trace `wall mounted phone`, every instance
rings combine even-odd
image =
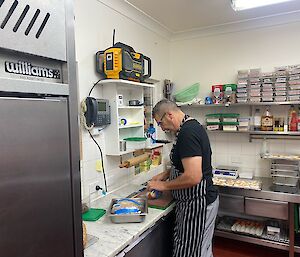
[[[86,109],[85,113],[84,115],[86,120],[86,124],[88,127],[95,126],[97,126],[95,127],[107,125],[111,123],[111,116],[109,102],[107,99],[97,99],[92,97],[88,97],[85,99]]]

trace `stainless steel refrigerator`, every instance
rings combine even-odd
[[[0,256],[11,257],[76,257],[83,256],[82,241],[79,151],[78,111],[74,39],[74,23],[73,2],[69,0],[26,0],[22,1],[10,0],[0,0]]]

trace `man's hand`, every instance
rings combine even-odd
[[[158,190],[159,191],[164,191],[166,190],[165,186],[166,182],[162,181],[152,180],[148,182],[147,186],[147,190],[150,191],[154,189]]]

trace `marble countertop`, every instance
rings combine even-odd
[[[87,233],[98,238],[98,241],[84,250],[84,257],[112,257],[116,255],[133,242],[148,229],[152,227],[156,222],[171,211],[174,207],[174,203],[165,210],[161,210],[150,208],[148,209],[148,213],[144,221],[140,223],[128,223],[118,224],[112,223],[108,215],[107,214],[95,222],[85,222],[87,229]],[[136,191],[142,188],[141,181],[137,180],[131,184],[125,185],[121,188],[105,196],[93,203],[92,208],[100,208],[108,210],[111,200],[114,198],[126,197],[131,193]]]

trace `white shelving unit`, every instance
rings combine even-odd
[[[142,104],[144,101],[144,88],[154,89],[154,85],[144,83],[140,83],[124,80],[116,80],[112,79],[110,80],[106,79],[98,83],[103,86],[103,94],[105,98],[110,99],[111,117],[111,123],[106,132],[105,142],[106,152],[107,155],[118,156],[126,154],[135,151],[130,149],[126,151],[120,151],[120,143],[124,138],[133,137],[144,137],[144,106],[129,106],[129,100],[139,100]],[[118,94],[123,96],[123,106],[118,106],[117,98]],[[121,119],[126,119],[126,125],[121,125]]]
[[[246,106],[244,107],[249,107],[250,118],[254,112],[253,108],[260,107],[268,107],[266,106],[273,107],[280,106],[282,107],[290,105],[300,105],[300,101],[286,101],[284,102],[255,102],[239,103],[229,104],[231,105],[225,104],[211,104],[209,105],[201,104],[181,105],[182,108],[204,108],[208,109],[217,108],[221,108],[233,110],[236,108]],[[248,134],[250,143],[254,139],[279,139],[300,140],[300,131],[293,132],[289,131],[284,132],[268,131],[255,131],[251,130],[245,131],[227,131],[217,130],[211,131],[207,130],[208,133],[235,133]]]

